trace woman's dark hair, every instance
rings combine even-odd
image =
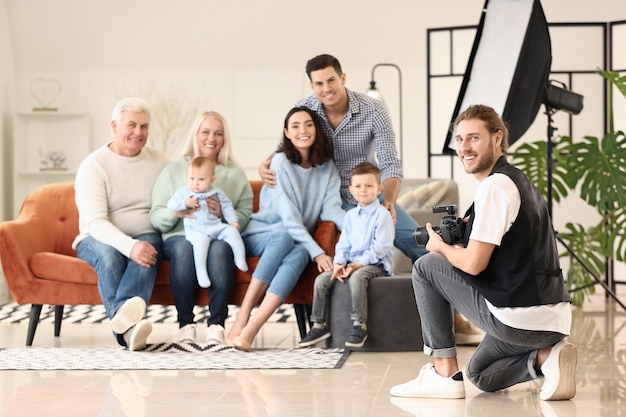
[[[283,152],[286,156],[288,160],[299,165],[303,162],[300,154],[291,141],[286,135],[285,131],[288,127],[289,120],[293,114],[300,112],[305,112],[311,116],[316,130],[316,135],[315,140],[310,149],[310,162],[313,167],[320,165],[333,158],[333,149],[323,129],[315,112],[304,106],[292,108],[287,114],[284,120],[283,139],[276,152]]]

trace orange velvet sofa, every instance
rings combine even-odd
[[[0,259],[9,290],[15,301],[20,304],[32,304],[31,308],[26,345],[31,347],[43,305],[55,305],[55,336],[59,337],[64,305],[95,305],[102,304],[98,290],[95,270],[85,262],[77,258],[71,245],[78,232],[78,213],[75,205],[73,181],[46,185],[32,192],[25,200],[16,219],[0,223]],[[285,302],[294,304],[300,332],[304,336],[313,297],[313,284],[318,272],[315,264],[311,263],[300,278],[296,286]],[[169,261],[163,261],[159,270],[150,304],[173,305],[174,301],[169,282]],[[249,272],[236,271],[236,280],[230,302],[235,305],[241,304],[259,258],[248,257]],[[338,238],[338,232],[333,222],[319,222],[314,238],[329,255],[334,256],[334,246]],[[252,180],[250,184],[254,195],[253,211],[257,211],[262,182]],[[196,304],[205,307],[209,302],[207,292],[198,287]]]

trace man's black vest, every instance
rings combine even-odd
[[[457,269],[481,295],[497,307],[525,307],[539,305],[552,304],[571,300],[564,284],[554,232],[544,199],[536,188],[520,170],[510,165],[502,155],[490,174],[498,173],[506,175],[515,183],[521,198],[520,210],[513,224],[503,237],[500,246],[496,246],[486,269],[478,275],[471,275]],[[474,221],[474,205],[472,205],[466,214],[469,218],[464,241],[467,246]]]

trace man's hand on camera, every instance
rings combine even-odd
[[[447,245],[439,234],[433,230],[431,222],[426,222],[426,228],[428,232],[429,236],[428,242],[425,247],[430,252],[440,252],[439,248],[443,245]]]

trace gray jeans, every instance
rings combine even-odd
[[[311,316],[311,319],[314,323],[327,324],[329,295],[333,285],[349,285],[351,294],[352,308],[351,320],[357,320],[362,323],[366,323],[368,315],[368,288],[369,280],[375,277],[383,276],[387,273],[381,265],[366,265],[353,272],[344,284],[337,280],[331,281],[332,272],[325,272],[316,277],[314,288],[314,297]]]
[[[534,368],[538,350],[555,344],[566,336],[556,332],[523,330],[510,327],[497,320],[490,312],[483,297],[458,274],[444,256],[437,253],[429,253],[416,261],[413,267],[412,281],[416,300],[421,320],[425,354],[437,358],[447,358],[456,357],[452,306],[487,334],[479,345],[468,363],[466,372],[469,380],[481,390],[491,392],[503,389],[539,377]]]

